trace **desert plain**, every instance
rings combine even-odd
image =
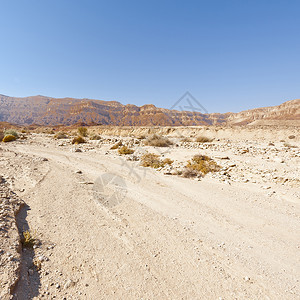
[[[72,140],[77,134],[76,129],[65,129],[67,135],[60,140],[50,128],[19,131],[20,138],[12,142],[0,144],[0,272],[0,299],[6,299],[241,299],[300,299],[300,266],[299,262],[300,242],[300,143],[299,126],[266,126],[213,127],[119,127],[105,126],[87,127],[88,135],[83,144],[72,144]],[[183,177],[187,164],[196,155],[207,155],[219,166],[218,170],[200,176],[192,174]],[[169,163],[153,168],[142,166],[142,157],[148,153],[156,154],[161,161],[168,158]],[[172,142],[166,147],[151,146],[144,142],[154,134]],[[24,232],[30,233],[33,244],[25,248]],[[121,143],[135,152],[129,154],[120,154]],[[208,137],[208,142],[197,141],[197,137]],[[97,135],[97,139],[89,139],[93,135]],[[119,143],[115,150],[110,148]]]

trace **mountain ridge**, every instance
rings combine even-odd
[[[59,125],[70,125],[78,123],[93,124],[128,126],[183,126],[206,125],[246,125],[259,120],[291,120],[300,121],[300,99],[290,100],[276,106],[264,107],[246,110],[238,113],[205,113],[162,108],[157,107],[152,104],[147,104],[140,106],[129,104],[124,105],[117,101],[108,101],[84,98],[54,98],[40,95],[25,97],[11,97],[0,94],[0,122],[5,122],[14,123],[20,125],[27,125],[36,124],[50,126]]]

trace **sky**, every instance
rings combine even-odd
[[[18,0],[10,1],[0,1],[0,94],[19,97],[42,95],[53,97],[69,97],[119,101],[124,104],[142,105],[151,103],[159,107],[170,108],[188,90],[208,112],[236,112],[257,107],[277,105],[285,101],[300,98],[300,1],[288,0],[281,1],[275,0],[197,0],[158,0],[97,1],[87,0]]]

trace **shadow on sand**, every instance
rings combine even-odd
[[[40,275],[34,263],[35,257],[34,251],[32,248],[24,247],[22,244],[21,249],[21,255],[20,276],[19,280],[16,285],[12,293],[14,300],[25,300],[32,299],[39,295],[40,281]],[[26,220],[28,210],[30,210],[29,206],[25,204],[20,210],[16,217],[17,224],[21,240],[23,236],[23,232],[27,230],[31,231],[28,224]]]

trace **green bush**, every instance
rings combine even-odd
[[[5,137],[7,135],[11,135],[15,136],[16,139],[19,137],[17,132],[15,130],[11,129],[7,130],[4,132]]]

